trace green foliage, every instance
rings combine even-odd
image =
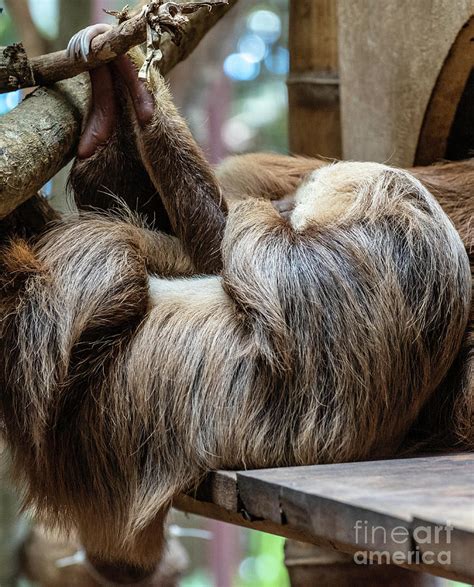
[[[235,580],[235,587],[289,587],[289,582],[286,570],[284,564],[284,557],[283,553],[284,539],[280,537],[260,532],[249,532],[249,541],[248,556],[240,563],[238,576]]]
[[[213,583],[212,579],[207,570],[201,568],[196,570],[190,575],[186,577],[180,581],[180,587],[212,587]]]

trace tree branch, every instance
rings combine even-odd
[[[49,89],[39,88],[11,112],[0,118],[0,218],[4,217],[14,209],[33,195],[73,157],[80,135],[82,120],[88,108],[90,88],[87,76],[82,75],[73,79],[62,81]],[[193,50],[206,33],[238,0],[229,0],[229,5],[209,12],[202,10],[190,16],[188,25],[186,25],[182,44],[178,47],[168,39],[164,39],[160,46],[164,56],[159,64],[162,73],[166,74],[180,61],[185,59]]]
[[[18,60],[8,47],[0,53],[0,94],[17,89],[41,85],[49,85],[60,80],[68,79],[103,64],[111,61],[131,48],[146,41],[146,20],[141,12],[116,26],[109,31],[94,38],[91,44],[91,53],[88,63],[81,60],[70,59],[64,50],[29,59],[27,68],[22,60]],[[200,10],[197,14],[189,16],[189,23],[184,28],[186,36],[182,47],[189,53],[197,44],[205,32],[210,28],[235,4],[237,0],[229,0],[226,6],[216,5],[210,13]],[[174,64],[180,60],[180,50],[171,53],[176,60]],[[169,44],[171,40],[167,39],[162,45]],[[209,0],[209,4],[213,4],[216,0]],[[192,46],[191,50],[187,49]]]

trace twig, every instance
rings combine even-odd
[[[156,8],[161,9],[167,6],[169,11],[179,12],[184,15],[190,14],[191,18],[183,17],[174,22],[174,27],[162,22],[159,15],[150,23],[156,26],[161,23],[162,30],[172,34],[174,39],[179,42],[183,34],[192,38],[200,35],[198,30],[193,31],[200,19],[192,19],[192,13],[203,6],[213,6],[213,11],[205,18],[205,29],[217,22],[238,0],[229,0],[225,2],[215,0],[199,3],[187,2],[182,4],[170,2],[164,3],[160,0],[152,0],[149,4],[150,10],[141,12],[126,20],[127,12],[123,11],[115,15],[123,21],[109,31],[94,38],[91,44],[91,52],[88,62],[70,59],[64,50],[29,59],[27,67],[12,56],[12,52],[5,49],[0,53],[0,94],[20,88],[31,87],[37,85],[49,85],[55,82],[73,77],[81,73],[113,60],[119,55],[126,53],[131,48],[146,41],[148,15],[153,16]],[[165,45],[162,41],[161,46],[162,52]],[[163,16],[166,11],[161,10]]]

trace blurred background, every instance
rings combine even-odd
[[[176,103],[188,121],[194,135],[205,151],[210,161],[216,163],[231,153],[266,150],[287,152],[287,92],[285,83],[289,68],[288,41],[288,0],[241,0],[219,25],[211,31],[189,59],[176,67],[169,78]],[[184,587],[254,587],[284,587],[289,584],[283,561],[283,538],[242,529],[198,517],[174,512],[175,533],[186,536],[179,538],[189,557],[188,569],[180,584]],[[33,56],[65,48],[70,37],[78,30],[90,23],[115,21],[102,10],[122,9],[126,0],[0,0],[0,6],[5,9],[0,17],[0,47],[22,40],[29,55]],[[14,584],[28,586],[34,583],[12,577],[16,563],[13,553],[29,531],[26,521],[17,517],[18,501],[10,491],[4,475],[0,493],[0,587],[9,587]],[[55,207],[63,211],[68,204],[65,199],[66,168],[45,187],[48,198]],[[22,98],[22,91],[0,94],[0,115],[14,108]]]

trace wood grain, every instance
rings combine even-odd
[[[447,551],[451,553],[450,564],[402,564],[408,568],[459,580],[474,580],[474,566],[471,554],[474,550],[474,454],[458,454],[408,459],[246,471],[234,473],[222,472],[212,473],[195,496],[181,496],[175,504],[177,508],[225,521],[350,553],[366,551],[372,556],[380,550],[408,561],[418,547],[420,553]],[[437,540],[426,543],[428,528],[438,532]],[[448,533],[441,528],[447,525],[452,529]],[[219,487],[220,491],[209,489]]]
[[[415,161],[415,165],[428,165],[444,158],[447,154],[448,143],[459,103],[465,89],[470,74],[474,67],[474,15],[462,28],[453,44],[436,81],[424,118],[417,147]],[[469,132],[474,133],[472,126]]]

